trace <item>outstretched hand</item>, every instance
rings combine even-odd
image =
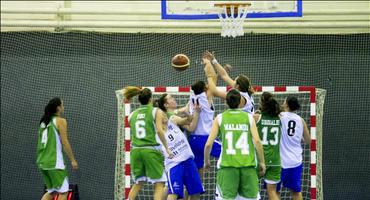
[[[211,63],[211,61],[205,58],[202,58],[202,64],[206,65],[207,64]]]
[[[223,67],[227,73],[230,73],[232,68],[233,67],[229,64],[225,64]]]
[[[208,59],[206,60],[213,61],[211,60],[215,59],[215,53],[213,52],[209,52],[208,50],[204,52],[202,56],[203,59]]]

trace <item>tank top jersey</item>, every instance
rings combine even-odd
[[[274,117],[264,113],[261,113],[260,118],[257,123],[256,123],[260,139],[263,146],[264,152],[265,162],[266,166],[281,166],[280,154],[280,150],[281,126],[280,120],[279,116]]]
[[[165,139],[166,139],[169,150],[173,153],[174,157],[171,159],[168,158],[168,155],[166,151],[162,145],[162,150],[165,157],[165,166],[167,171],[173,167],[186,160],[190,158],[194,158],[194,155],[188,142],[187,137],[173,121],[172,122],[173,118],[172,116],[168,121],[167,127],[167,131],[165,133]]]
[[[250,127],[251,127],[250,123],[253,119],[253,116],[239,109],[229,109],[218,115],[217,114],[217,119],[219,126],[219,136],[221,139],[222,145],[222,149],[220,157],[217,164],[218,168],[223,167],[256,167],[256,162],[255,149],[252,141],[252,137]]]
[[[197,125],[193,133],[190,134],[195,135],[203,135],[208,136],[210,132],[212,126],[214,114],[214,107],[212,102],[209,103],[205,92],[201,93],[202,94],[196,95],[192,94],[190,97],[189,108],[190,114],[193,114],[193,104],[197,103],[198,101],[201,108],[201,110],[199,114],[198,121]]]
[[[281,125],[282,132],[280,148],[281,162],[283,168],[293,168],[299,166],[302,162],[302,145],[301,143],[303,135],[303,125],[302,120],[300,116],[294,113],[290,112],[281,112],[281,119],[282,127]]]
[[[131,113],[128,119],[129,121],[131,132],[131,146],[132,148],[143,147],[159,147],[160,143],[160,141],[158,135],[156,134],[155,119],[156,112],[158,108],[156,108],[151,105],[143,105]]]
[[[61,169],[65,169],[65,164],[62,151],[62,145],[60,136],[59,131],[56,126],[56,117],[53,117],[47,126],[45,123],[41,123],[38,131],[37,154],[37,159],[36,161],[38,168],[45,170]]]
[[[241,96],[245,98],[246,99],[246,103],[242,109],[244,111],[249,113],[253,115],[255,110],[254,107],[254,101],[253,97],[248,94],[247,92],[240,92]]]

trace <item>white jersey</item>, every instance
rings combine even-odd
[[[303,125],[302,118],[298,115],[294,113],[290,112],[281,112],[281,122],[282,126],[281,127],[282,133],[280,147],[281,163],[283,168],[293,168],[298,166],[302,164],[302,145],[301,143],[303,135]]]
[[[202,93],[198,95],[191,94],[190,98],[189,107],[190,114],[193,114],[193,104],[197,103],[198,100],[200,107],[201,105],[201,110],[199,114],[198,121],[196,128],[192,134],[195,135],[209,135],[212,126],[214,114],[214,107],[212,102],[208,102],[207,96],[205,92]]]
[[[246,102],[243,108],[241,109],[244,111],[249,113],[253,115],[255,110],[254,107],[254,101],[252,96],[251,96],[246,92],[240,92],[241,96],[245,98]]]
[[[167,127],[167,131],[165,133],[165,139],[166,139],[169,150],[173,153],[174,157],[171,159],[168,158],[168,155],[163,146],[162,145],[162,150],[164,154],[165,158],[165,167],[167,171],[178,164],[190,158],[194,158],[194,155],[189,144],[186,136],[175,123],[172,122],[172,116],[168,121]]]

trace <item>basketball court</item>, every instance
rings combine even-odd
[[[1,199],[40,199],[45,191],[43,180],[36,165],[37,128],[45,106],[49,99],[59,96],[63,99],[65,108],[64,116],[68,121],[68,136],[79,167],[79,171],[72,171],[70,163],[66,158],[70,192],[67,200],[88,199],[109,199],[120,200],[127,199],[133,184],[131,164],[131,128],[128,123],[128,115],[141,105],[136,97],[129,101],[124,96],[124,86],[135,86],[151,89],[154,101],[166,92],[175,98],[179,107],[186,105],[192,92],[190,87],[194,82],[207,79],[203,70],[202,55],[205,51],[215,52],[219,64],[232,66],[227,71],[232,79],[242,74],[249,77],[256,92],[253,96],[255,109],[259,108],[260,97],[263,92],[272,92],[281,105],[288,96],[297,96],[302,108],[296,113],[306,121],[311,137],[311,145],[302,144],[303,151],[302,194],[304,200],[341,199],[370,199],[368,192],[360,189],[369,185],[367,131],[370,127],[366,120],[369,112],[369,91],[370,41],[368,1],[329,1],[325,2],[297,0],[283,1],[211,1],[189,0],[178,1],[168,0],[146,1],[67,1],[1,1],[1,195]],[[206,172],[203,184],[205,193],[200,196],[201,200],[215,199],[216,179],[216,159],[212,159],[210,171]],[[145,183],[137,199],[142,200],[153,200],[153,186]],[[227,109],[224,99],[214,97],[215,116]],[[217,86],[220,91],[229,91],[231,87],[218,76]],[[282,200],[292,199],[290,192],[284,187],[280,194]],[[266,190],[260,180],[259,189],[262,200],[268,199]]]

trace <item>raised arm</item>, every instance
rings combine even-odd
[[[163,121],[167,120],[165,114],[161,109],[157,109],[156,113],[155,122],[156,127],[159,138],[162,143],[162,144],[166,150],[166,151],[169,156],[169,158],[172,158],[173,156],[172,152],[168,149],[167,140],[166,142],[165,135],[165,129]]]
[[[184,127],[182,128],[185,128],[188,132],[192,132],[196,129],[197,123],[198,125],[199,114],[201,110],[201,109],[200,105],[196,104],[195,103],[193,107],[194,109],[193,116],[192,116],[190,124],[182,126]]]
[[[64,152],[66,153],[71,163],[73,169],[78,169],[78,165],[77,161],[76,161],[70,144],[68,138],[67,127],[67,123],[66,119],[58,117],[56,123],[58,128],[62,143]]]
[[[304,141],[306,144],[310,144],[311,143],[311,139],[309,131],[306,123],[304,119],[302,117],[303,129],[303,135]]]
[[[216,59],[214,54],[208,51],[206,51],[203,55],[203,57],[208,59],[213,65],[216,69],[218,74],[228,85],[233,87],[235,85],[235,81],[230,77],[225,69],[220,65]]]
[[[213,122],[213,123],[210,134],[207,141],[205,145],[204,152],[204,168],[207,169],[210,167],[210,154],[214,141],[218,135],[219,127],[219,125],[216,117]]]
[[[223,99],[226,99],[226,95],[227,95],[226,91],[221,91],[217,89],[216,84],[214,81],[214,76],[217,76],[210,61],[207,59],[203,59],[205,75],[206,75],[208,84],[208,90],[211,95],[219,97]]]
[[[260,141],[259,135],[258,132],[254,119],[251,117],[250,116],[250,121],[252,137],[253,142],[255,146],[258,162],[260,164],[258,164],[260,168],[259,175],[262,176],[265,174],[266,168],[265,164],[263,147]]]

